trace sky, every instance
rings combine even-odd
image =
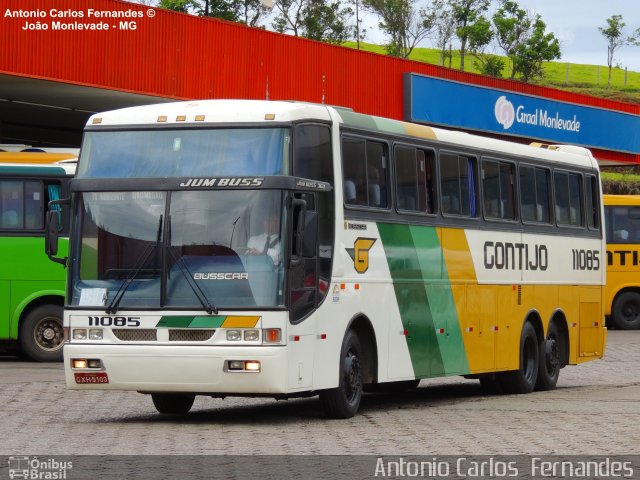
[[[640,0],[517,0],[521,8],[539,13],[542,19],[547,25],[547,30],[554,33],[561,43],[562,58],[558,61],[573,63],[607,65],[607,40],[599,31],[597,27],[607,27],[606,19],[614,15],[621,15],[626,25],[624,32],[629,36],[640,27]],[[622,68],[626,67],[630,70],[640,72],[640,46],[625,46],[616,50],[614,57],[614,65],[620,64]],[[384,36],[379,32],[373,32],[377,27],[375,20],[371,23],[365,42],[384,43]],[[433,47],[428,41],[420,46]]]

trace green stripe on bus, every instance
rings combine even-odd
[[[406,337],[415,377],[425,377],[441,374],[444,369],[442,356],[436,334],[426,289],[419,257],[415,246],[411,229],[408,225],[388,224],[378,224],[378,227],[388,263],[404,329],[409,333]]]
[[[41,166],[43,167],[22,166],[19,165],[15,166],[1,166],[1,174],[18,174],[32,176],[40,175],[45,176],[63,176],[67,174],[64,168],[58,167],[49,167]]]
[[[337,112],[340,116],[345,124],[360,127],[371,129],[378,129],[376,123],[372,117],[368,115],[359,114],[349,111],[341,109],[338,109]]]
[[[163,316],[157,324],[155,328],[219,328],[227,317],[225,316]]]
[[[447,374],[464,374],[470,372],[455,303],[448,275],[442,257],[442,250],[436,228],[432,227],[379,224],[378,226],[388,261],[404,328],[409,332],[408,345],[416,376],[433,376]],[[420,335],[414,334],[417,329]]]
[[[223,323],[227,317],[225,316],[196,316],[188,327],[193,328],[220,328]]]
[[[444,371],[430,373],[439,374],[468,373],[469,369],[459,321],[450,281],[443,258],[441,244],[435,227],[411,226],[410,228],[422,272],[422,277],[425,281],[425,287],[440,351],[442,355]],[[439,333],[442,329],[443,333]]]

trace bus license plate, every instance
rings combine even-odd
[[[108,377],[106,372],[91,372],[87,373],[83,372],[74,372],[75,382],[78,384],[104,384],[109,383]]]

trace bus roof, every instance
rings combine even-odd
[[[72,153],[57,153],[35,152],[0,152],[0,163],[31,164],[51,164],[63,161],[77,161],[77,155]]]
[[[558,145],[543,145],[531,146],[467,133],[356,113],[348,109],[317,104],[300,102],[249,100],[198,100],[200,101],[173,102],[133,107],[95,114],[88,119],[87,127],[92,129],[104,126],[128,125],[135,126],[145,125],[188,126],[222,123],[228,124],[289,122],[304,120],[336,121],[349,126],[418,138],[444,142],[454,146],[475,148],[498,154],[511,154],[558,163],[597,169],[597,162],[589,150],[581,147]]]
[[[624,205],[629,206],[640,206],[640,195],[622,195],[604,194],[603,199],[604,205],[616,206],[620,206]]]
[[[77,164],[77,157],[71,154],[63,154],[15,152],[0,152],[0,173],[5,174],[32,176],[71,176],[75,175]]]

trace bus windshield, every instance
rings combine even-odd
[[[99,306],[114,312],[119,308],[151,308],[160,307],[187,309],[281,307],[284,303],[283,229],[285,224],[284,192],[269,190],[245,190],[241,191],[115,192],[92,192],[83,194],[79,212],[81,236],[77,250],[79,254],[72,273],[72,306]]]
[[[78,168],[77,178],[146,178],[198,176],[288,175],[289,155],[290,133],[288,128],[261,128],[193,129],[180,130],[168,129],[86,132]]]

